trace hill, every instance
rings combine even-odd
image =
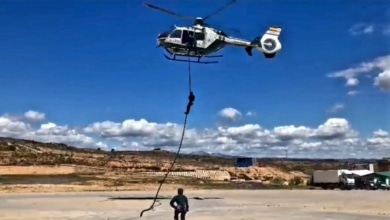
[[[0,138],[0,173],[2,180],[2,184],[35,184],[43,182],[49,184],[53,183],[88,185],[89,189],[93,185],[115,186],[118,191],[118,186],[134,186],[139,183],[144,187],[148,184],[155,184],[160,181],[159,172],[167,171],[176,153],[157,149],[150,151],[106,151],[99,149],[80,148],[59,143],[45,143],[28,140],[9,138]],[[291,181],[304,182],[313,169],[330,169],[349,168],[351,160],[316,159],[272,158],[258,158],[258,166],[246,168],[238,168],[234,166],[236,157],[219,154],[209,154],[205,152],[195,152],[180,155],[172,171],[177,172],[185,172],[190,176],[189,172],[209,171],[228,172],[231,180],[238,179],[256,181],[265,184],[286,184]],[[200,177],[196,176],[197,182],[190,178],[169,178],[167,183],[172,182],[188,185],[212,180],[214,178],[209,176],[208,180],[199,180]],[[146,175],[145,172],[156,172],[155,176]],[[361,163],[368,162],[365,160],[355,160],[352,162]],[[57,178],[61,175],[61,181]],[[68,175],[65,179],[64,175]]]
[[[20,166],[39,165],[48,165],[69,164],[99,167],[107,167],[121,169],[135,169],[138,171],[148,171],[152,170],[159,171],[164,171],[167,165],[171,164],[176,152],[165,151],[160,149],[148,151],[105,151],[100,149],[80,148],[60,143],[45,143],[28,140],[0,137],[0,165],[16,165]],[[367,163],[374,160],[354,159],[345,159],[341,160],[331,159],[277,158],[268,158],[256,158],[260,166],[274,166],[285,170],[298,171],[309,173],[314,169],[322,169],[343,168],[348,167],[350,163]],[[220,154],[209,154],[205,152],[195,152],[188,154],[182,154],[179,156],[174,170],[178,171],[183,170],[194,170],[194,168],[211,169],[215,169],[218,167],[234,167],[235,161],[238,156],[232,156]]]

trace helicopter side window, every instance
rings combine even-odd
[[[202,40],[202,42],[205,38],[205,34],[204,33],[196,32],[195,35],[195,39],[198,40]]]
[[[171,33],[170,38],[181,38],[182,36],[182,31],[180,30],[175,30]]]

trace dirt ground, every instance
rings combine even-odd
[[[120,173],[96,167],[68,165],[57,165],[55,166],[0,166],[0,193],[56,192],[72,192],[95,191],[130,191],[154,190],[157,186],[162,177],[154,176],[146,176],[142,174],[134,172]],[[193,189],[210,188],[210,183],[206,180],[177,177],[169,177],[162,188],[165,190],[170,190],[182,186]],[[283,176],[274,169],[268,168],[252,168],[246,169],[237,168],[228,171],[236,173],[244,173],[245,175],[254,176],[256,172],[260,173],[265,177],[274,176],[285,177],[285,179],[294,178],[293,174]],[[223,183],[218,186],[211,186],[211,188],[225,189],[232,188]],[[263,181],[264,184],[268,184],[270,181]],[[241,188],[233,187],[235,189],[243,189]]]
[[[185,192],[190,199],[190,211],[186,219],[193,220],[256,220],[260,219],[265,220],[303,219],[314,220],[332,219],[355,220],[381,220],[390,219],[390,210],[388,206],[390,202],[390,193],[383,191],[330,191],[298,190],[258,190],[254,191],[244,190],[231,190],[227,191],[213,190],[186,190]],[[114,220],[147,219],[151,220],[164,219],[173,219],[172,211],[168,204],[169,200],[160,200],[153,211],[145,212],[142,218],[139,217],[140,211],[151,206],[152,200],[109,200],[108,197],[153,196],[156,191],[134,192],[124,192],[56,193],[31,193],[17,194],[9,193],[0,195],[0,219],[11,220],[76,219],[106,219]],[[171,196],[176,192],[163,189],[161,196]],[[196,197],[221,197],[212,199],[196,200],[191,198]]]
[[[158,179],[150,179],[132,174],[123,175],[92,170],[88,168],[64,166],[9,167],[0,167],[0,219],[8,220],[79,219],[93,220],[100,219],[109,220],[146,219],[154,220],[161,219],[172,219],[172,211],[168,205],[169,199],[162,199],[157,202],[154,211],[146,212],[143,217],[139,218],[140,211],[149,207],[153,201],[147,199],[139,200],[118,199],[109,201],[108,197],[119,197],[144,196],[153,197],[158,187]],[[379,220],[390,219],[390,210],[388,206],[390,202],[390,193],[386,191],[374,191],[354,190],[350,191],[310,190],[243,190],[218,190],[212,185],[202,184],[208,186],[208,190],[199,190],[201,184],[193,185],[194,179],[171,179],[169,183],[163,185],[160,196],[174,196],[176,187],[183,187],[190,200],[190,211],[186,219],[201,220],[237,220],[299,219],[318,220],[329,219],[358,220],[362,219]],[[192,199],[194,197],[204,197],[204,200]],[[248,171],[242,171],[248,175]]]
[[[61,165],[63,166],[0,166],[0,175],[46,175],[50,174],[51,175],[69,174],[76,173],[76,167],[72,166],[67,166]]]

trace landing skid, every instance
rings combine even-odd
[[[194,63],[205,64],[214,64],[219,62],[217,61],[200,61],[200,59],[204,57],[205,58],[214,58],[223,57],[223,55],[208,56],[191,56],[179,55],[175,54],[171,57],[170,57],[164,53],[163,54],[166,59],[173,61],[186,62]],[[184,59],[178,59],[175,57],[186,57],[191,58],[186,60]],[[198,59],[196,60],[191,60],[192,57],[194,57]]]

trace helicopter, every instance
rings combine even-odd
[[[215,28],[207,24],[205,20],[219,13],[231,5],[236,2],[236,0],[232,0],[224,6],[210,14],[202,18],[198,17],[195,18],[179,14],[174,12],[152,4],[144,3],[144,6],[184,19],[191,20],[194,22],[192,26],[178,26],[174,25],[170,30],[158,34],[157,39],[157,48],[162,47],[168,52],[169,56],[164,53],[165,58],[169,60],[187,62],[208,64],[213,63],[218,63],[218,61],[201,61],[201,58],[211,58],[224,57],[221,55],[210,55],[219,51],[228,45],[233,46],[243,47],[248,55],[252,56],[253,47],[264,54],[265,58],[274,58],[278,52],[282,50],[282,45],[279,39],[282,29],[281,27],[275,26],[269,27],[262,36],[255,37],[252,41],[237,38],[230,36],[223,31]],[[189,59],[179,59],[176,57],[186,57]],[[191,60],[191,58],[197,58],[197,60]]]

